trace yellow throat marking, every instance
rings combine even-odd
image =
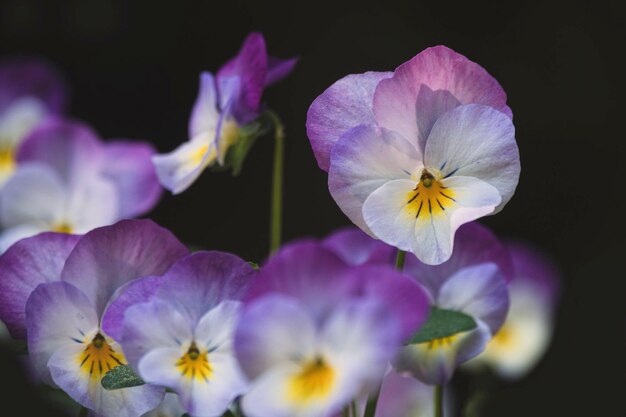
[[[74,230],[72,226],[67,223],[63,222],[57,224],[53,226],[52,231],[55,232],[60,233],[71,234]]]
[[[336,378],[335,371],[320,357],[308,362],[305,362],[300,372],[293,376],[288,385],[288,396],[293,402],[304,405],[312,401],[322,399],[328,396],[334,386]]]
[[[201,352],[193,341],[187,352],[182,356],[179,359],[176,363],[176,367],[183,377],[187,379],[207,382],[213,376],[213,369],[210,364],[208,358],[208,351]]]
[[[79,367],[80,371],[88,375],[93,380],[100,380],[107,372],[120,365],[127,365],[123,353],[115,351],[105,337],[101,333],[97,333],[78,358]]]
[[[421,175],[420,180],[414,189],[406,195],[407,202],[404,209],[418,220],[427,219],[433,216],[438,216],[442,214],[456,203],[455,194],[452,189],[446,187],[425,169]]]
[[[427,342],[421,343],[426,349],[430,351],[434,351],[442,349],[448,349],[452,347],[453,342],[457,339],[457,335],[449,336],[431,340]]]
[[[488,348],[505,348],[515,346],[515,332],[510,324],[505,323],[492,338],[487,347]]]

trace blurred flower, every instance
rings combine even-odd
[[[203,72],[200,77],[200,89],[193,108],[189,124],[189,140],[170,153],[157,155],[153,159],[159,179],[165,188],[177,194],[187,189],[198,177],[205,168],[214,164],[223,165],[229,148],[236,144],[244,133],[244,126],[258,117],[261,110],[261,100],[264,88],[288,75],[296,64],[296,59],[284,60],[267,56],[265,38],[259,33],[251,33],[246,39],[239,53],[222,67],[215,78],[210,72]]]
[[[142,417],[181,417],[185,413],[185,409],[181,405],[177,394],[171,393],[166,393],[163,399],[157,408],[143,415]]]
[[[521,378],[534,368],[548,348],[552,335],[554,324],[554,316],[559,290],[559,274],[556,268],[545,256],[534,249],[519,243],[508,244],[515,268],[515,275],[509,286],[510,301],[511,305],[505,322],[489,343],[485,351],[467,365],[488,364],[500,376],[511,379]]]
[[[432,417],[434,414],[433,387],[422,383],[415,379],[407,376],[403,376],[392,370],[386,375],[381,388],[380,396],[375,416],[378,417]]]
[[[120,293],[139,277],[163,274],[178,259],[189,252],[171,233],[147,220],[125,220],[114,225],[96,229],[81,237],[52,233],[46,233],[20,241],[0,257],[0,318],[6,323],[14,338],[27,336],[29,355],[34,370],[42,381],[61,388],[80,404],[105,417],[136,417],[158,406],[164,391],[157,387],[144,386],[115,391],[105,391],[100,382],[106,372],[127,362],[115,337],[126,305],[118,302]]]
[[[441,46],[425,50],[396,69],[394,73],[369,73],[348,76],[336,82],[313,102],[307,116],[307,131],[320,168],[329,171],[329,189],[340,208],[356,225],[369,234],[401,249],[413,252],[426,264],[440,264],[451,256],[455,230],[463,224],[500,210],[512,196],[518,181],[520,167],[510,110],[506,105],[506,95],[497,82],[481,67],[446,47]]]
[[[410,279],[389,267],[375,266],[349,267],[331,252],[314,242],[300,242],[285,247],[267,262],[251,286],[235,338],[235,350],[242,368],[251,380],[251,389],[242,399],[243,412],[249,417],[325,416],[337,411],[357,395],[366,394],[379,384],[395,351],[402,341],[417,330],[427,317],[429,305],[424,291]]]
[[[46,231],[82,234],[96,227],[111,224],[120,219],[138,216],[150,210],[157,202],[162,192],[150,160],[154,150],[149,143],[120,140],[103,143],[93,131],[84,124],[58,118],[52,118],[41,124],[24,140],[16,155],[19,168],[4,186],[0,195],[0,224],[7,229],[0,236],[0,251],[6,250],[11,244],[22,238]]]
[[[408,258],[404,270],[410,274],[430,292],[434,307],[463,313],[471,317],[476,323],[475,329],[422,343],[413,343],[402,348],[394,361],[394,368],[401,373],[407,373],[428,384],[444,384],[450,380],[457,366],[482,352],[493,335],[498,331],[505,319],[509,306],[507,278],[511,265],[506,251],[493,235],[485,228],[477,224],[468,224],[461,228],[457,236],[457,248],[454,255],[449,261],[437,266],[425,265],[415,258]]]
[[[65,84],[55,70],[48,64],[38,59],[32,58],[23,58],[0,63],[0,188],[14,172],[16,165],[16,153],[22,140],[38,125],[49,116],[63,111],[66,103],[66,89]]]
[[[239,368],[232,350],[233,335],[240,311],[240,299],[255,271],[248,263],[233,255],[219,252],[197,252],[175,263],[162,278],[152,298],[147,302],[135,304],[125,310],[121,343],[125,355],[129,363],[146,382],[172,389],[179,395],[179,400],[188,414],[199,417],[221,416],[236,397],[246,392],[247,382]]]

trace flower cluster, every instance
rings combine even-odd
[[[247,37],[239,53],[216,73],[201,73],[199,94],[191,114],[188,140],[171,153],[156,155],[150,144],[117,140],[102,142],[87,125],[59,116],[65,91],[52,70],[41,64],[12,64],[0,69],[0,219],[4,227],[0,265],[0,318],[14,339],[27,341],[29,363],[38,381],[62,389],[79,405],[101,417],[173,416],[220,417],[442,416],[452,400],[442,392],[460,366],[471,371],[488,367],[506,378],[521,377],[539,361],[549,342],[558,292],[558,272],[540,253],[519,242],[502,243],[490,230],[473,220],[500,211],[514,194],[521,168],[510,112],[503,89],[483,68],[444,46],[427,49],[392,72],[350,75],[336,82],[314,101],[308,113],[307,129],[318,165],[329,174],[329,191],[343,212],[359,227],[338,230],[322,240],[302,239],[283,245],[258,266],[227,252],[201,250],[193,253],[169,231],[146,219],[129,221],[155,206],[162,186],[175,194],[185,191],[206,168],[231,168],[236,175],[255,138],[268,132],[263,114],[268,114],[278,142],[283,139],[281,122],[260,102],[264,88],[289,74],[297,61],[268,57],[263,36],[255,32]],[[275,169],[272,220],[280,222],[280,169]],[[272,224],[273,242],[280,240],[280,225]]]

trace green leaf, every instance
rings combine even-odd
[[[102,378],[101,383],[104,388],[108,390],[113,390],[144,385],[145,383],[140,377],[136,375],[128,365],[122,365],[114,368],[106,373],[104,377]]]
[[[408,344],[415,344],[429,342],[433,340],[452,336],[459,333],[475,329],[477,325],[474,319],[470,316],[461,312],[451,310],[441,309],[437,307],[432,307],[427,321],[421,329],[414,335]]]

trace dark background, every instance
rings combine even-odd
[[[626,72],[619,56],[624,54],[623,36],[616,31],[624,20],[615,1],[609,3],[468,1],[458,4],[440,1],[368,2],[292,2],[281,5],[252,0],[177,2],[102,0],[46,1],[24,0],[0,0],[0,57],[17,54],[38,54],[57,64],[73,87],[70,114],[93,125],[105,138],[124,137],[151,140],[162,152],[171,150],[187,138],[187,121],[198,88],[198,75],[201,70],[214,71],[236,52],[249,30],[263,31],[271,54],[283,57],[300,56],[300,63],[292,76],[267,91],[264,100],[283,117],[287,130],[284,226],[286,239],[324,235],[348,223],[328,193],[326,174],[318,169],[306,136],[305,125],[307,107],[324,89],[346,74],[375,70],[391,70],[427,47],[443,43],[484,66],[505,87],[513,110],[523,169],[516,195],[500,215],[482,220],[499,234],[531,241],[554,259],[563,272],[564,290],[553,346],[539,367],[518,384],[501,383],[495,388],[485,416],[624,416],[624,292],[620,290],[625,249],[623,206],[619,205],[623,186],[624,116],[617,84]],[[261,261],[267,252],[272,140],[259,140],[240,177],[206,172],[190,189],[178,197],[166,196],[150,216],[190,244],[234,252],[249,260]],[[47,405],[34,400],[6,352],[1,357],[1,408],[19,407],[19,415],[41,415]],[[469,379],[460,375],[458,384],[461,395],[468,389]]]

